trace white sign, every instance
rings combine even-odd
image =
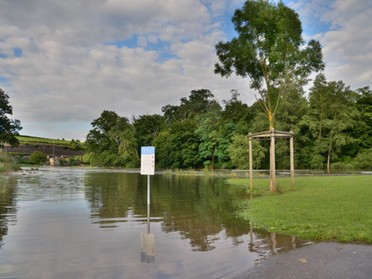
[[[141,149],[141,172],[140,170],[141,175],[154,175],[155,171],[155,147],[153,146],[142,146]]]

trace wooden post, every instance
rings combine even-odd
[[[273,127],[270,132],[270,140],[271,138],[270,145],[270,191],[272,192],[276,192],[275,171],[275,131]]]
[[[294,190],[294,185],[295,187],[294,180],[294,155],[293,138],[293,133],[291,130],[290,143],[290,167],[291,183],[291,189]]]
[[[252,197],[253,185],[253,166],[252,149],[252,142],[251,133],[249,133],[249,169],[250,185],[250,197]]]

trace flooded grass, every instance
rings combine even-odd
[[[294,191],[290,191],[290,184],[289,179],[278,179],[279,194],[270,194],[268,190],[268,179],[255,179],[253,199],[249,201],[247,207],[242,214],[244,218],[250,220],[254,227],[272,232],[288,235],[294,235],[301,238],[325,241],[333,241],[372,244],[372,176],[337,176],[303,177],[296,178],[296,187]],[[246,179],[230,179],[229,183],[244,185],[249,183]]]

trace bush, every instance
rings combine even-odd
[[[359,169],[368,169],[368,170],[372,169],[372,149],[368,149],[364,150],[361,150],[363,151],[359,152],[355,159],[354,158],[353,162]]]
[[[78,155],[77,157],[71,157],[65,158],[61,158],[60,163],[61,166],[77,166],[81,165],[82,161],[81,163],[81,159]]]
[[[20,169],[17,163],[16,162],[15,158],[14,158],[11,156],[4,152],[0,152],[0,173],[3,172],[15,171]]]
[[[43,152],[39,151],[35,151],[31,153],[29,159],[29,163],[32,164],[41,165],[46,163],[47,157]]]
[[[331,165],[331,169],[338,170],[352,170],[356,168],[355,166],[356,165],[351,162],[336,162]]]

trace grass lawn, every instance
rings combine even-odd
[[[253,199],[248,201],[248,205],[241,215],[252,222],[252,227],[287,235],[293,235],[305,239],[328,241],[367,243],[372,244],[372,176],[334,176],[300,177],[295,179],[295,191],[290,191],[290,179],[276,179],[280,189],[278,194],[272,194],[268,193],[269,183],[268,179],[254,179]],[[227,183],[248,185],[249,181],[245,179],[230,179]]]

